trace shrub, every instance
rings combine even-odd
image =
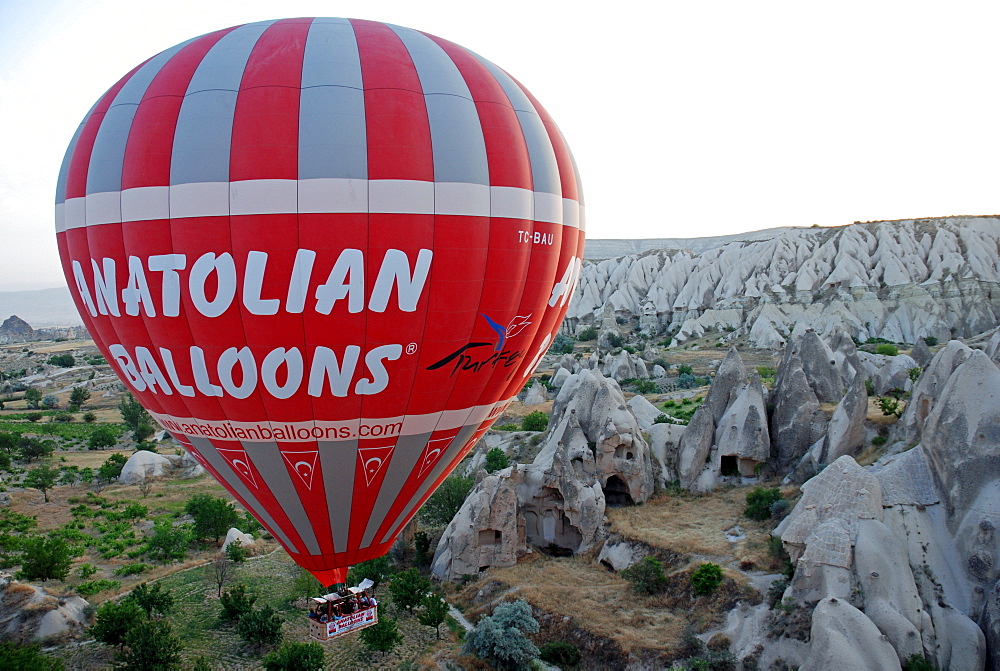
[[[654,424],[666,423],[670,423],[671,421],[669,417],[665,414],[661,413],[654,420]]]
[[[773,504],[782,498],[781,492],[778,488],[766,489],[762,487],[756,487],[746,494],[746,506],[743,513],[746,517],[756,520],[764,520],[771,517],[771,509]]]
[[[877,435],[872,438],[871,443],[874,446],[881,446],[887,442],[887,436]]]
[[[564,641],[554,641],[544,644],[540,649],[540,656],[543,661],[563,669],[575,667],[580,664],[581,656],[579,649],[574,644]]]
[[[120,581],[100,579],[87,582],[83,582],[76,586],[75,591],[82,596],[91,596],[100,592],[112,589],[116,589],[121,585]]]
[[[922,338],[927,346],[930,347],[936,346],[938,343],[938,338],[933,336],[929,336]]]
[[[898,356],[898,348],[894,345],[886,343],[876,345],[875,352],[877,354],[889,356]]]
[[[771,504],[770,509],[770,515],[771,519],[778,521],[782,520],[790,511],[791,505],[786,499],[779,499]]]
[[[866,390],[866,394],[870,397],[875,395],[875,390],[873,381],[870,379],[865,379],[864,382]]]
[[[144,563],[136,563],[122,566],[114,570],[114,574],[120,576],[126,576],[137,575],[147,570],[150,567]]]
[[[636,591],[646,594],[655,594],[661,592],[666,584],[667,580],[663,573],[662,563],[656,558],[652,556],[647,556],[642,560],[622,571],[620,575],[631,584]]]
[[[908,370],[908,377],[912,383],[916,383],[922,373],[922,369],[919,367],[915,367]]]
[[[693,571],[691,575],[691,581],[693,589],[693,593],[697,596],[712,594],[721,584],[723,580],[722,570],[720,566],[710,562],[706,562]]]
[[[485,469],[489,474],[499,470],[509,467],[509,459],[502,449],[498,447],[494,447],[486,453],[485,462]]]
[[[637,380],[633,385],[635,392],[639,394],[652,394],[656,393],[660,390],[654,381],[650,380]]]
[[[597,329],[593,326],[589,326],[579,332],[578,336],[577,336],[580,341],[589,341],[596,340],[599,336]]]
[[[324,668],[325,662],[325,653],[322,646],[317,643],[292,642],[284,644],[279,648],[268,653],[262,660],[263,666],[266,671],[304,671]]]
[[[615,348],[620,348],[624,343],[622,336],[618,333],[613,331],[608,333],[607,340],[610,347]]]
[[[547,428],[548,420],[548,416],[544,413],[540,411],[533,411],[524,417],[522,421],[522,430],[529,431],[543,431]]]
[[[88,424],[96,422],[97,416],[93,411],[86,411],[82,416],[83,421]]]
[[[900,403],[898,399],[887,397],[880,397],[876,402],[884,416],[894,416],[899,417],[902,411],[900,407]]]
[[[188,531],[183,527],[174,527],[168,518],[160,518],[155,523],[153,535],[147,543],[147,554],[154,559],[164,560],[184,558],[190,538]]]
[[[505,602],[496,607],[493,616],[482,617],[474,631],[467,634],[465,646],[466,651],[491,662],[498,668],[524,668],[540,655],[540,650],[526,637],[525,633],[538,633],[539,625],[532,615],[531,606],[522,599],[515,602]]]
[[[678,375],[689,375],[693,374],[693,370],[691,366],[686,364],[682,364],[678,366],[677,371]]]
[[[63,661],[48,656],[40,652],[40,644],[25,645],[7,641],[0,643],[0,657],[3,661],[4,667],[10,671],[62,671],[65,667]]]
[[[60,367],[73,367],[75,363],[74,357],[68,353],[53,355],[48,360],[48,364]]]
[[[936,667],[933,663],[920,654],[915,653],[911,655],[903,662],[902,667],[903,671],[935,671]]]

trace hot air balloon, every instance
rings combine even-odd
[[[511,76],[479,55],[438,37],[398,26],[353,19],[301,18],[244,24],[191,39],[142,62],[107,91],[86,115],[67,150],[57,184],[56,230],[65,276],[86,327],[115,371],[153,417],[268,529],[295,561],[327,585],[343,582],[345,567],[383,555],[418,509],[520,391],[560,326],[579,273],[584,242],[582,194],[573,158],[557,127],[534,97]]]

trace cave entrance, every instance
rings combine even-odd
[[[617,475],[612,475],[608,479],[603,488],[607,505],[612,507],[633,506],[634,502],[630,494],[626,483]]]
[[[739,475],[739,467],[737,455],[726,455],[721,456],[720,467],[720,472],[722,476],[732,476]]]

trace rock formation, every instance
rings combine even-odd
[[[440,579],[453,580],[491,566],[509,566],[532,547],[551,552],[581,553],[595,546],[602,528],[606,505],[624,505],[644,501],[654,492],[653,459],[636,420],[628,410],[618,384],[597,372],[583,369],[565,381],[557,397],[543,447],[531,464],[517,464],[488,476],[477,484],[441,537],[431,568]]]
[[[81,635],[89,620],[89,603],[79,596],[66,597],[56,596],[41,587],[16,581],[9,575],[0,573],[0,629],[5,640],[45,641]]]
[[[124,466],[118,480],[121,484],[137,484],[146,480],[162,477],[171,477],[190,478],[197,477],[205,473],[204,469],[195,459],[185,452],[180,455],[163,455],[144,450],[137,450],[128,460]]]
[[[0,324],[0,337],[9,337],[29,339],[33,336],[35,332],[29,324],[16,315],[12,315]]]
[[[827,336],[840,326],[862,341],[878,336],[894,342],[914,342],[929,335],[942,340],[976,334],[995,327],[1000,318],[1000,220],[988,217],[878,222],[831,228],[774,229],[705,244],[699,238],[682,242],[690,249],[660,248],[584,264],[567,321],[569,331],[607,321],[608,314],[639,320],[647,330],[655,317],[661,331],[670,330],[678,344],[712,330],[735,329],[734,335],[748,335],[754,347],[783,347],[795,324],[801,322]],[[602,246],[588,244],[588,255]]]
[[[756,373],[749,376],[736,348],[731,348],[723,362],[719,365],[715,378],[702,406],[696,410],[678,443],[677,470],[682,487],[698,491],[708,491],[718,484],[720,477],[732,475],[753,476],[757,465],[767,460],[770,447],[766,409],[767,394]]]

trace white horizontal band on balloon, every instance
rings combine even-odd
[[[61,232],[70,229],[103,224],[176,218],[294,213],[374,213],[429,214],[509,218],[561,224],[584,229],[583,207],[577,201],[554,194],[517,188],[455,182],[432,182],[416,180],[374,180],[323,178],[299,180],[279,180],[273,179],[182,184],[171,186],[141,187],[72,198],[56,205],[56,231]]]
[[[162,413],[150,412],[154,419],[162,426],[175,433],[218,440],[271,443],[277,441],[306,443],[348,441],[368,438],[412,436],[456,429],[468,425],[477,425],[503,412],[513,399],[508,399],[497,403],[435,413],[384,418],[363,418],[341,421],[326,421],[318,420],[291,422],[276,420],[255,422],[185,418]]]

